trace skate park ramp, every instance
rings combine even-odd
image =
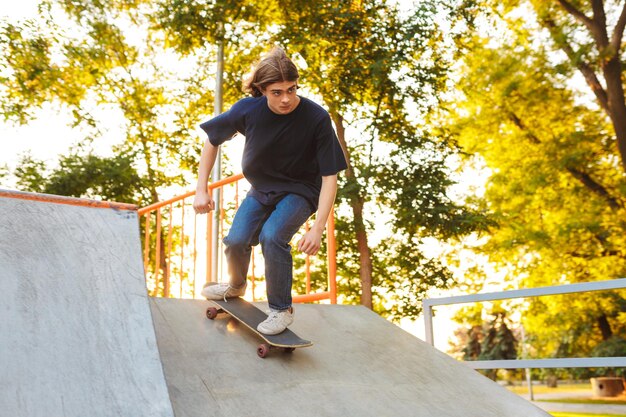
[[[120,206],[102,205],[93,202],[0,191],[0,280],[3,298],[0,308],[0,414],[15,417],[174,416],[159,356],[144,279],[139,240],[139,229],[136,211]]]
[[[177,417],[273,416],[280,417],[294,416],[337,417],[353,416],[482,417],[537,417],[549,414],[445,354],[437,350],[363,307],[335,305],[296,305],[296,322],[290,327],[300,336],[313,341],[315,346],[295,350],[292,354],[274,350],[264,359],[257,358],[256,351],[260,339],[228,315],[221,315],[213,321],[204,316],[210,302],[198,300],[150,299],[157,337],[173,407]]]
[[[103,416],[140,417],[312,416],[525,417],[549,416],[544,411],[414,337],[363,307],[334,305],[297,305],[294,331],[315,344],[291,353],[273,352],[263,360],[255,354],[260,340],[242,325],[224,314],[212,321],[204,316],[209,301],[149,298],[146,293],[137,215],[134,208],[74,200],[0,191],[0,282],[3,288],[0,310],[0,414],[15,417],[98,417]]]

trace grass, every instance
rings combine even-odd
[[[552,388],[545,385],[533,385],[533,393],[537,394],[558,393],[562,392],[566,393],[587,392],[592,392],[591,384],[559,384],[557,388]],[[517,394],[528,394],[528,388],[525,384],[521,386],[507,387],[508,389]]]
[[[626,415],[606,414],[601,414],[579,413],[557,412],[553,412],[549,413],[554,417],[626,417]]]

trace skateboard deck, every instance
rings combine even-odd
[[[207,318],[214,320],[219,313],[227,313],[245,326],[266,342],[258,346],[257,353],[259,357],[264,358],[273,349],[281,348],[290,353],[297,348],[312,346],[312,342],[301,338],[289,329],[277,335],[267,335],[260,333],[257,329],[258,324],[266,319],[267,315],[255,306],[241,298],[238,297],[225,300],[209,300],[214,306],[208,308],[206,312]]]

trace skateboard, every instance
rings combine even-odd
[[[281,349],[287,352],[292,352],[297,348],[312,346],[312,342],[301,338],[292,331],[288,329],[277,335],[267,335],[260,333],[257,329],[258,324],[267,318],[266,314],[250,303],[238,297],[225,300],[209,300],[214,306],[209,307],[206,312],[207,318],[212,320],[216,318],[218,314],[223,313],[228,314],[244,325],[262,339],[264,343],[260,344],[257,349],[257,355],[261,358],[265,358],[271,350]]]

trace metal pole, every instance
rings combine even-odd
[[[327,242],[328,274],[330,298],[331,304],[337,304],[337,282],[336,278],[337,274],[336,249],[335,222],[335,217],[334,206],[327,222]]]
[[[528,386],[529,393],[529,397],[530,401],[534,401],[534,394],[532,384],[531,368],[525,368],[526,378]]]
[[[217,187],[214,191],[213,196],[215,203],[215,209],[212,218],[213,225],[212,232],[212,250],[211,254],[212,258],[211,269],[211,282],[218,282],[219,261],[220,257],[219,244],[220,226],[221,202],[221,189]],[[223,103],[223,79],[224,57],[224,49],[223,40],[218,41],[216,79],[214,103],[214,116],[218,116],[222,113]],[[221,180],[221,148],[220,146],[212,174],[212,182],[214,183]]]
[[[529,397],[530,401],[534,401],[534,394],[532,384],[531,368],[525,368],[526,380],[528,385]],[[522,351],[523,359],[527,359],[527,349],[524,326],[522,324],[521,328],[522,344]]]
[[[433,313],[432,306],[427,302],[430,300],[423,300],[423,309],[425,329],[425,336],[426,342],[432,346],[434,346],[433,321],[432,320]]]

